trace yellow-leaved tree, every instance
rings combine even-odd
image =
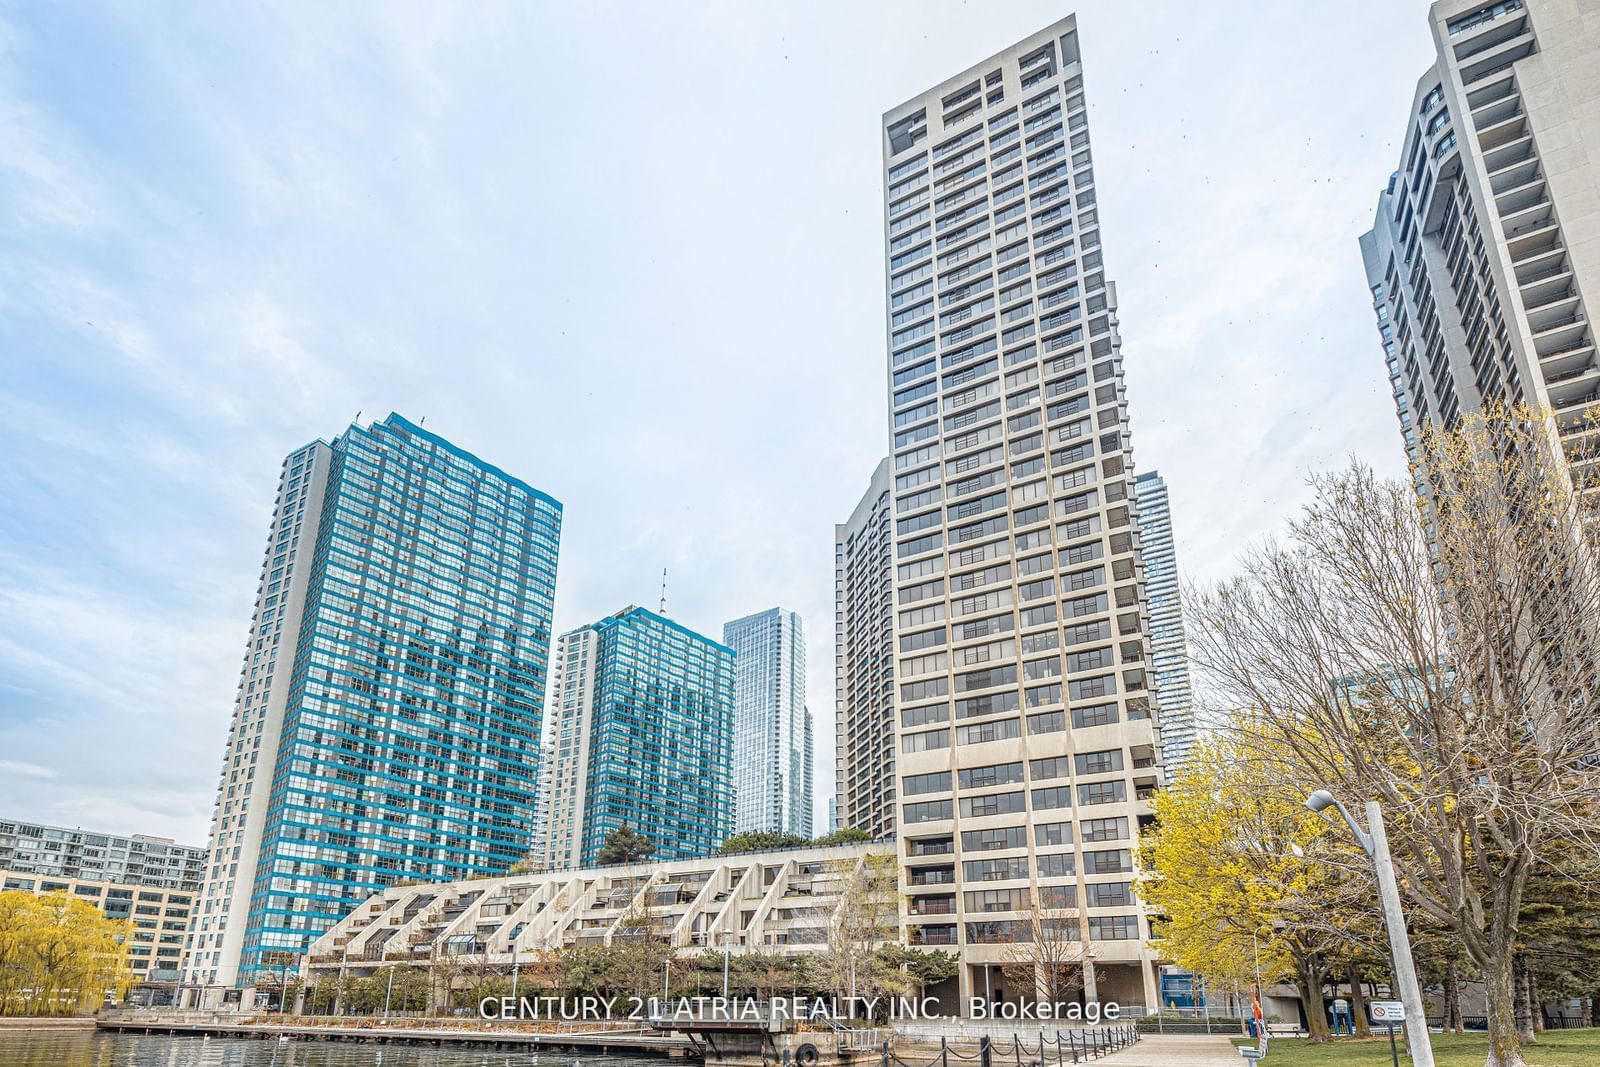
[[[1265,983],[1290,980],[1299,990],[1313,1041],[1328,1039],[1322,984],[1347,944],[1324,913],[1343,897],[1336,870],[1307,858],[1320,850],[1327,829],[1305,807],[1293,788],[1274,783],[1238,731],[1250,729],[1248,723],[1210,735],[1198,744],[1171,785],[1153,798],[1157,827],[1141,836],[1141,898],[1160,914],[1161,952],[1180,966],[1205,978],[1212,989],[1244,990],[1259,977]]]
[[[130,922],[106,918],[95,904],[60,893],[35,894],[18,891],[0,892],[0,1016],[57,1016],[79,1014],[97,1009],[108,995],[125,994],[131,979],[128,961]]]

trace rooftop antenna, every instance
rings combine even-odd
[[[358,410],[353,421],[358,424],[363,410]]]
[[[658,614],[665,615],[666,593],[667,567],[663,567],[661,589],[661,594]]]
[[[426,420],[426,416],[424,414],[419,421],[419,425],[425,425]]]

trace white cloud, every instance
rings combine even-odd
[[[1062,14],[1055,3],[846,5],[818,9],[724,3],[688,7],[403,4],[173,9],[154,21],[142,7],[15,7],[0,22],[0,194],[16,205],[0,259],[0,499],[0,583],[0,751],[58,776],[0,792],[0,812],[202,838],[276,471],[288,449],[396,408],[566,503],[556,623],[565,628],[656,597],[661,566],[670,567],[669,611],[716,637],[724,620],[780,603],[806,618],[820,785],[831,778],[832,525],[848,516],[885,446],[879,113]],[[1427,52],[1423,14],[1377,0],[1343,6],[1306,49],[1304,13],[1290,5],[1196,18],[1191,4],[1084,2],[1079,9],[1108,268],[1118,283],[1138,462],[1168,477],[1183,569],[1210,577],[1302,500],[1304,472],[1354,451],[1393,470],[1401,461],[1354,245],[1394,159],[1390,138]],[[51,48],[70,38],[82,79],[66,83]]]

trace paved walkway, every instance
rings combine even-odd
[[[1244,1062],[1226,1035],[1180,1035],[1144,1034],[1134,1046],[1109,1055],[1094,1063],[1115,1067],[1219,1067],[1225,1065],[1240,1067]]]

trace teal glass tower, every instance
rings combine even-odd
[[[654,860],[709,856],[733,830],[733,743],[735,654],[732,649],[654,612],[633,605],[595,623],[563,634],[559,641],[557,672],[545,745],[550,757],[543,861],[551,870],[593,865],[610,831],[627,827],[651,839]]]
[[[189,933],[184,980],[193,1004],[226,1002],[267,976],[372,893],[403,878],[442,881],[499,873],[526,853],[532,828],[562,508],[552,497],[394,414],[293,452],[284,464],[217,800],[205,884]]]

